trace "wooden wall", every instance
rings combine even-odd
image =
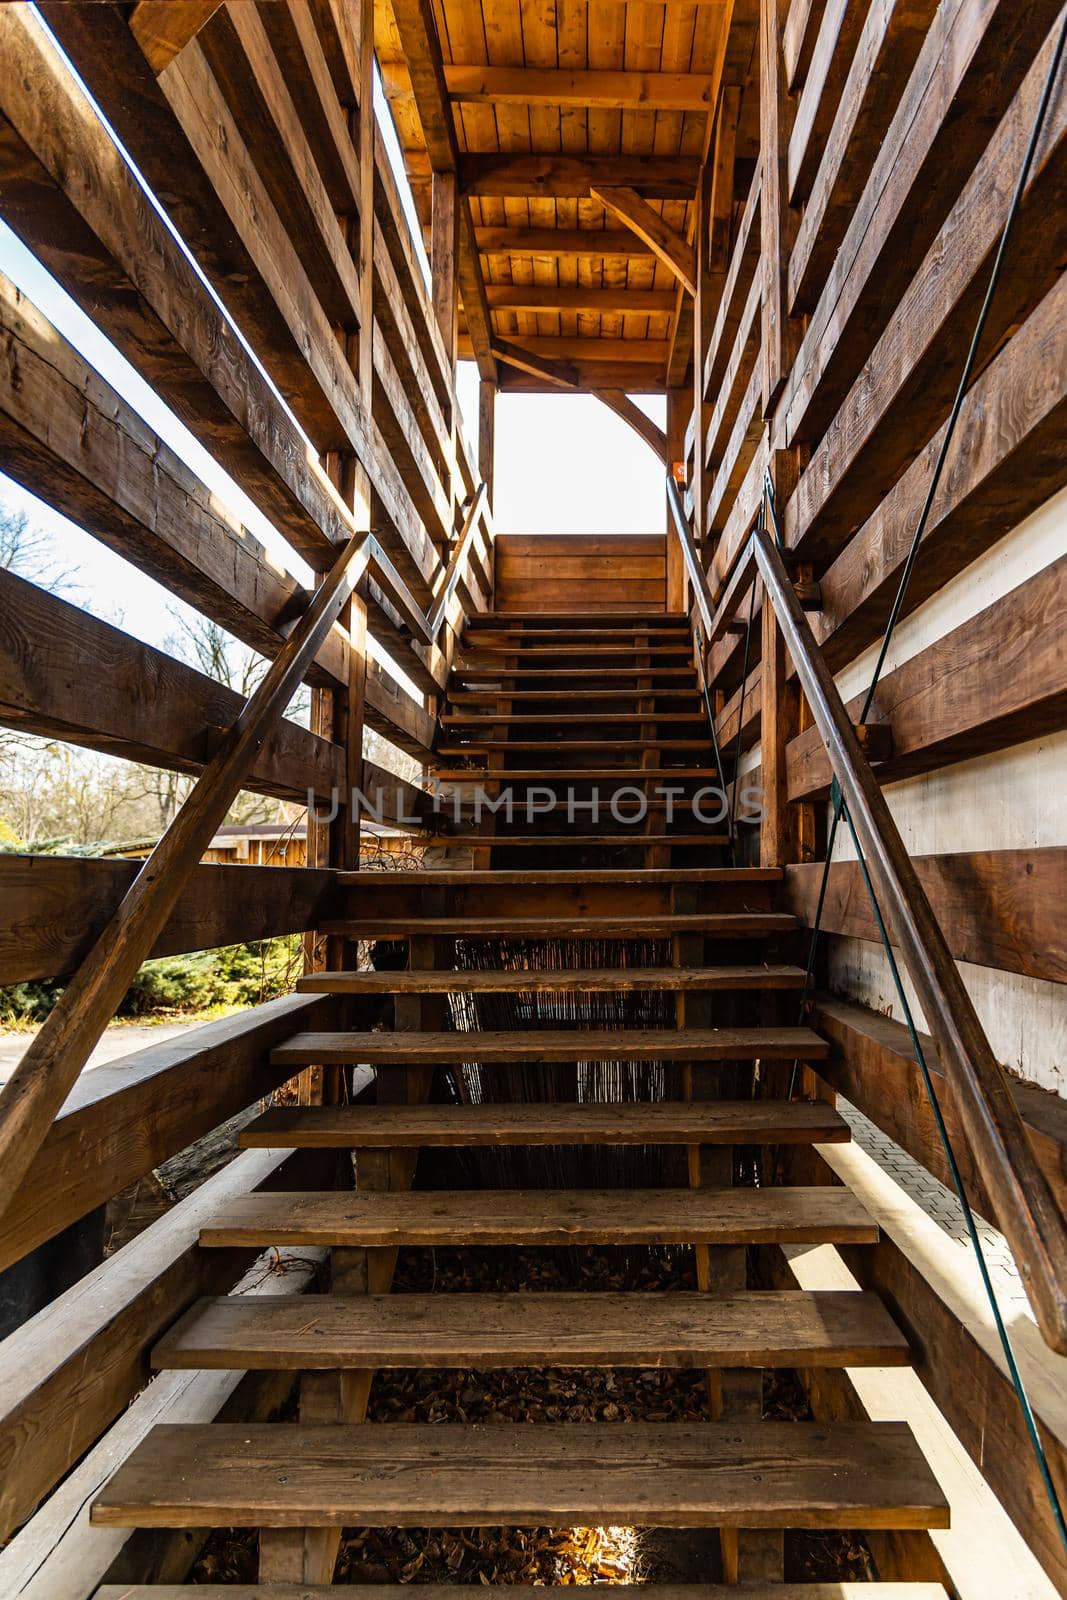
[[[666,540],[659,535],[511,535],[498,535],[495,542],[495,608],[500,611],[525,612],[587,612],[658,613],[665,610],[666,576]]]

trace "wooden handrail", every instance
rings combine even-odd
[[[863,851],[887,926],[901,951],[946,1074],[953,1085],[961,1123],[990,1189],[995,1192],[1000,1222],[1017,1263],[1045,1341],[1059,1354],[1067,1354],[1067,1224],[1039,1167],[1001,1065],[995,1057],[944,936],[823,655],[816,642],[781,555],[766,529],[756,525],[744,547],[744,563],[754,562],[777,621]],[[676,487],[668,479],[668,497],[684,559],[703,619],[711,610],[710,590],[697,558]]]
[[[714,620],[714,609],[705,574],[698,557],[678,487],[673,475],[669,473],[666,478],[668,503],[681,550],[686,571],[702,621],[706,641],[710,636]]]
[[[68,1094],[141,965],[156,944],[186,884],[251,769],[253,763],[301,683],[322,644],[374,557],[377,540],[361,531],[349,540],[191,791],[76,972],[0,1094],[0,1218],[6,1212]]]
[[[431,639],[436,639],[446,614],[448,606],[459,580],[468,549],[483,508],[487,493],[487,483],[483,481],[478,484],[468,508],[461,531],[454,543],[445,571],[443,584],[435,599],[428,620],[428,626]]]

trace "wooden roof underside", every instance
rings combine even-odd
[[[375,0],[376,51],[421,222],[429,243],[433,171],[448,169],[451,142],[469,212],[484,298],[472,313],[471,302],[481,291],[461,269],[461,357],[476,357],[485,375],[492,373],[491,349],[518,347],[538,360],[554,362],[582,387],[654,392],[685,380],[692,301],[674,272],[589,190],[620,187],[634,189],[675,232],[692,241],[698,172],[706,156],[720,83],[748,81],[754,66],[750,0],[699,0],[695,3],[607,0]],[[440,57],[441,72],[412,71],[420,19]],[[542,377],[499,362],[499,383],[506,388],[552,388]],[[742,160],[755,156],[758,124],[741,149]]]

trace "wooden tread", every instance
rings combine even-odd
[[[652,714],[614,712],[597,714],[581,713],[548,713],[539,715],[533,713],[499,714],[488,711],[479,716],[447,714],[441,718],[441,725],[445,727],[490,725],[495,724],[533,724],[574,725],[619,724],[636,725],[644,721],[693,723],[702,724],[707,720],[701,711],[691,713],[675,712]]]
[[[643,848],[653,845],[725,847],[729,844],[728,836],[709,831],[704,833],[645,833],[563,834],[512,835],[502,831],[492,835],[447,833],[434,836],[434,843],[449,845],[474,845],[493,848],[523,848],[536,847],[557,849],[592,848]]]
[[[601,768],[462,768],[434,767],[429,768],[430,774],[442,783],[547,783],[580,782],[584,783],[632,780],[641,785],[665,779],[679,780],[716,779],[719,775],[717,767],[668,766],[652,767],[633,766]]]
[[[475,657],[515,656],[524,661],[576,656],[599,661],[605,656],[629,658],[637,654],[653,656],[693,656],[693,645],[680,637],[666,636],[638,645],[633,639],[614,642],[608,640],[542,643],[541,638],[526,635],[508,643],[496,643],[481,639],[468,641],[461,649],[457,671]]]
[[[442,969],[323,971],[299,977],[295,987],[300,993],[423,994],[565,992],[569,993],[722,991],[800,989],[805,984],[805,971],[798,966],[753,964],[694,968],[617,968],[538,970],[449,971]]]
[[[583,685],[587,683],[590,670],[595,670],[599,677],[613,679],[650,677],[695,680],[695,668],[688,666],[681,667],[661,666],[654,663],[648,666],[610,667],[597,665],[595,669],[587,668],[512,667],[502,666],[468,667],[458,664],[452,668],[455,676],[461,679],[489,679],[495,683],[502,678],[509,681],[540,680],[562,681],[579,680]]]
[[[238,1369],[261,1370],[372,1368],[633,1367],[833,1367],[907,1364],[908,1345],[876,1294],[808,1291],[756,1291],[719,1299],[696,1293],[512,1293],[351,1296],[310,1295],[244,1298],[234,1295],[201,1300],[157,1344],[151,1359],[157,1369]]]
[[[723,867],[671,868],[560,869],[548,868],[512,869],[436,868],[390,871],[384,881],[369,880],[366,871],[337,871],[336,880],[339,885],[367,890],[370,882],[376,892],[393,886],[414,887],[470,886],[547,887],[562,885],[671,885],[680,884],[731,885],[779,884],[785,879],[783,869],[776,867]]]
[[[404,939],[413,935],[451,937],[473,940],[489,937],[529,938],[566,936],[606,939],[621,937],[669,938],[674,933],[690,932],[723,939],[761,938],[794,930],[797,921],[791,914],[774,912],[669,913],[627,916],[621,913],[593,916],[554,914],[520,917],[481,913],[476,917],[427,917],[416,911],[406,918],[375,917],[370,911],[365,914],[320,921],[320,932],[356,938]]]
[[[318,1065],[353,1063],[484,1063],[661,1060],[731,1061],[736,1060],[820,1060],[829,1054],[829,1045],[810,1028],[755,1027],[751,1028],[682,1028],[646,1030],[568,1029],[563,1030],[398,1032],[303,1031],[272,1051],[271,1062],[283,1066]]]
[[[560,1145],[682,1144],[695,1145],[841,1143],[850,1141],[850,1127],[836,1110],[824,1102],[757,1100],[700,1102],[670,1101],[647,1103],[514,1102],[446,1105],[271,1106],[240,1132],[240,1145],[246,1148],[323,1148],[330,1149]]]
[[[457,757],[495,751],[510,753],[543,753],[562,754],[633,750],[637,754],[647,750],[706,750],[710,745],[708,739],[676,740],[667,739],[635,740],[533,740],[477,739],[468,744],[462,743],[441,745],[435,753],[441,757]]]
[[[584,1525],[908,1528],[946,1527],[949,1513],[943,1496],[907,1424],[891,1422],[760,1422],[749,1423],[565,1424],[488,1425],[215,1423],[158,1425],[133,1451],[96,1498],[90,1521],[97,1526],[146,1527],[260,1526],[264,1527]]]
[[[516,1190],[256,1193],[238,1198],[200,1231],[204,1247],[333,1246],[379,1247],[459,1244],[552,1246],[599,1245],[875,1243],[879,1231],[855,1196],[843,1187],[819,1186],[813,1188],[530,1191]]]
[[[487,704],[500,700],[532,700],[540,702],[566,701],[573,705],[575,696],[573,688],[556,690],[512,689],[505,691],[486,689],[478,691],[449,689],[448,700],[450,705]],[[633,689],[603,689],[585,685],[582,690],[582,701],[654,701],[658,699],[691,700],[702,707],[703,703],[700,690],[696,687],[662,687],[645,690]],[[654,720],[657,712],[653,709],[643,713],[643,720]]]
[[[337,1600],[337,1587],[305,1584],[238,1585],[138,1585],[105,1586],[95,1591],[95,1600]],[[848,1582],[827,1584],[750,1584],[743,1590],[743,1600],[948,1600],[941,1584],[915,1583]],[[739,1600],[737,1586],[680,1584],[676,1585],[613,1585],[612,1600]],[[554,1587],[510,1585],[481,1585],[478,1590],[489,1600],[554,1600]],[[410,1600],[406,1585],[360,1584],[360,1600]],[[418,1600],[456,1600],[455,1585],[420,1584]]]

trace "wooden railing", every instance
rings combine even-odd
[[[1003,1070],[993,1054],[974,1007],[832,675],[821,654],[780,553],[766,528],[756,523],[738,560],[739,588],[760,577],[764,604],[771,606],[829,758],[831,769],[872,877],[886,921],[900,949],[956,1098],[973,1159],[980,1163],[1047,1343],[1060,1354],[1067,1354],[1067,1225],[1037,1162]],[[667,478],[668,501],[696,607],[709,638],[715,632],[716,609],[696,553],[677,485]],[[762,777],[765,790],[773,785],[774,709],[764,704],[762,726],[765,736]]]

